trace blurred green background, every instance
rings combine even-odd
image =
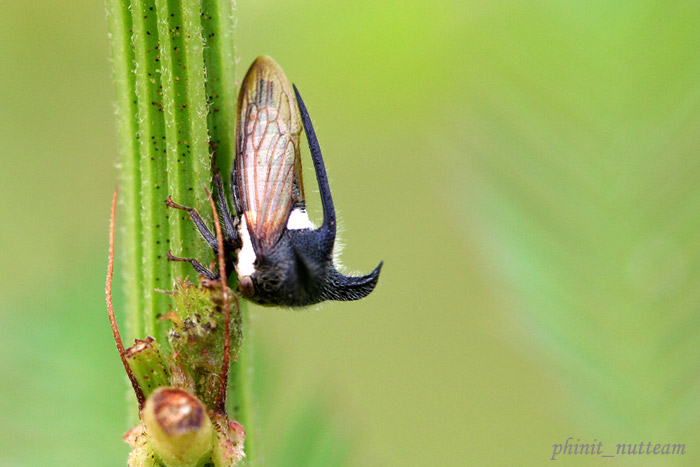
[[[343,450],[351,465],[537,465],[549,462],[556,442],[602,442],[605,454],[614,454],[616,443],[686,443],[685,456],[559,457],[569,465],[697,465],[700,460],[700,156],[700,3],[687,1],[595,1],[285,2],[240,0],[237,5],[238,79],[257,55],[271,54],[303,92],[322,144],[343,229],[344,262],[351,270],[368,272],[381,258],[386,262],[378,288],[368,299],[355,303],[329,303],[308,311],[251,310],[259,356],[261,430],[271,464],[310,465],[310,461],[274,458],[283,449]],[[0,196],[3,208],[0,239],[0,466],[125,465],[128,390],[108,325],[103,295],[110,199],[117,180],[117,146],[107,28],[102,1],[12,1],[0,3]],[[313,170],[306,159],[307,187],[313,187]]]

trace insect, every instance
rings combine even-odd
[[[236,155],[231,175],[232,213],[225,197],[220,174],[215,173],[214,181],[223,232],[227,267],[232,265],[237,272],[240,295],[258,304],[296,307],[310,305],[329,300],[349,301],[364,298],[375,288],[383,262],[365,276],[345,276],[337,270],[332,259],[336,236],[336,215],[321,152],[310,117],[296,86],[292,87],[279,65],[271,58],[263,56],[256,59],[246,74],[239,93],[236,135]],[[317,228],[312,224],[306,211],[300,153],[300,137],[302,126],[305,131],[319,186],[323,212],[323,224]],[[216,239],[195,209],[179,205],[168,198],[167,206],[188,211],[196,227],[215,252],[219,250]],[[194,259],[179,258],[169,254],[169,260],[190,262],[199,273],[212,280],[219,276]]]

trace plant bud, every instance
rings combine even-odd
[[[172,388],[159,388],[147,399],[142,416],[150,442],[154,451],[168,467],[183,467],[196,466],[202,457],[208,454],[212,447],[213,439],[213,426],[201,401],[191,394],[183,390]]]

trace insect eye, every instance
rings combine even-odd
[[[252,280],[250,276],[246,276],[240,279],[239,285],[239,289],[242,295],[247,298],[252,297],[255,293],[255,289]]]

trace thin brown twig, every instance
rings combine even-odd
[[[118,329],[114,313],[112,299],[112,285],[114,258],[114,243],[115,223],[116,201],[117,201],[118,189],[116,189],[113,196],[110,223],[109,248],[109,257],[105,291],[109,317],[114,337],[120,356],[128,377],[135,392],[139,406],[139,411],[143,408],[145,401],[144,395],[126,359],[124,346]]]
[[[205,186],[205,191],[207,195],[212,209],[214,224],[216,231],[218,248],[219,273],[223,297],[223,302],[225,317],[225,333],[222,368],[218,397],[217,398],[217,409],[222,415],[226,413],[226,404],[228,377],[230,358],[230,313],[226,271],[225,264],[223,237],[218,215],[213,198],[209,191]]]

